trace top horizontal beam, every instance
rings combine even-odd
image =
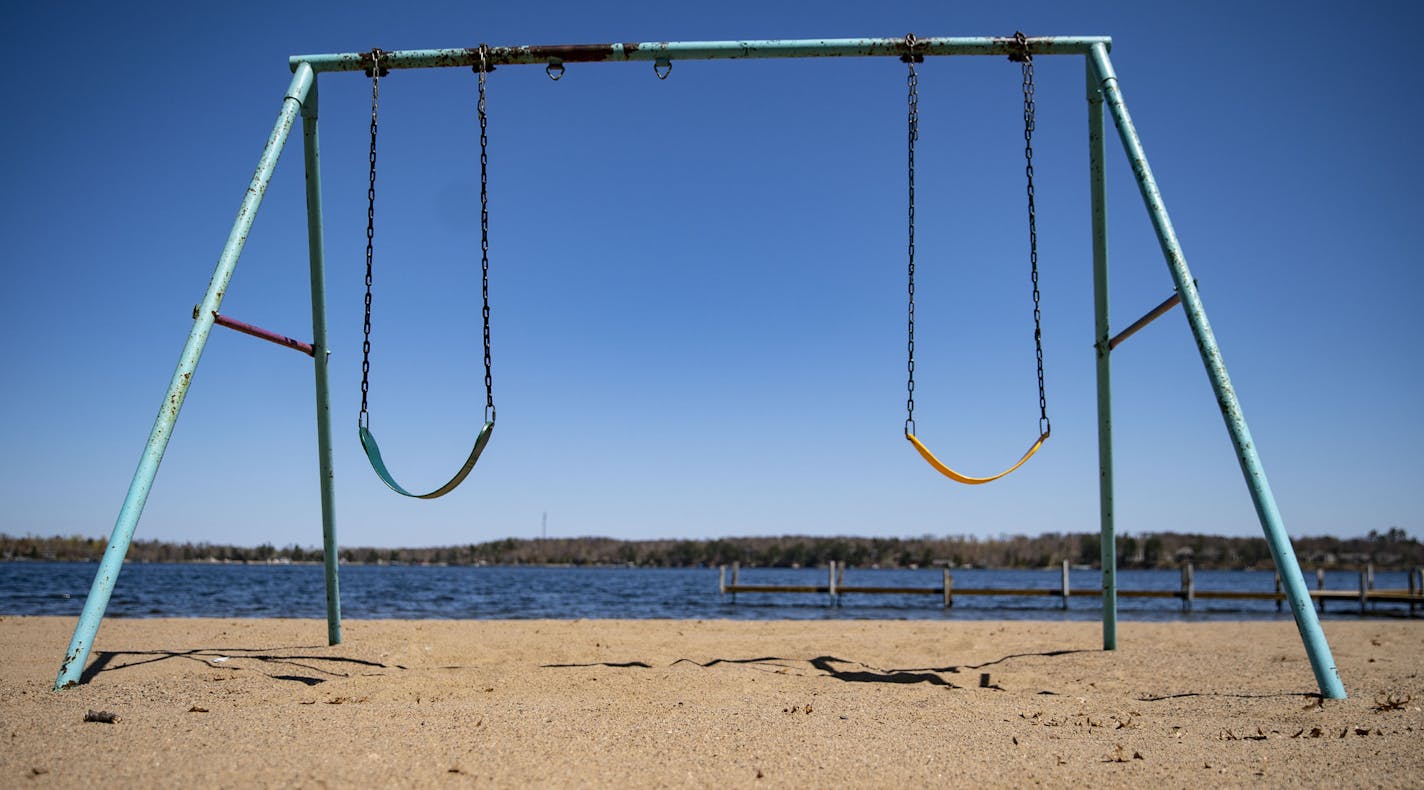
[[[565,63],[827,57],[900,57],[910,52],[905,38],[875,38],[871,39],[838,39],[617,43],[500,47],[488,48],[490,65],[544,65]],[[1008,56],[1018,50],[1014,37],[946,37],[918,39],[914,45],[914,54],[928,56],[985,55]],[[471,67],[479,63],[479,47],[427,50],[398,50],[381,53],[381,64],[384,69]],[[1111,46],[1111,37],[1076,36],[1072,37],[1028,37],[1029,51],[1035,55],[1087,55],[1095,45]],[[372,67],[372,52],[291,56],[289,60],[292,70],[305,61],[315,72],[364,71]]]

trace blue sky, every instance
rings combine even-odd
[[[139,5],[30,4],[7,15],[8,119],[0,128],[6,187],[0,194],[0,311],[2,532],[107,535],[288,80],[287,55],[388,49],[622,41],[1031,34],[1111,35],[1120,79],[1292,534],[1357,534],[1393,526],[1424,533],[1423,322],[1419,315],[1420,91],[1394,41],[1421,22],[1415,3],[1012,3],[551,3]],[[343,545],[436,545],[538,535],[546,511],[550,534],[651,538],[776,534],[987,535],[1097,529],[1097,460],[1083,64],[1077,57],[1039,60],[1036,165],[1048,398],[1055,434],[1036,459],[1005,481],[971,489],[942,480],[904,442],[904,66],[893,59],[682,62],[661,82],[646,64],[575,65],[555,84],[537,67],[504,67],[490,77],[491,284],[498,430],[467,484],[440,501],[414,502],[389,494],[366,465],[357,440],[369,81],[353,73],[320,78],[339,535]],[[920,68],[918,431],[932,449],[972,474],[1010,465],[1036,433],[1017,66],[997,58],[935,58]],[[469,70],[398,72],[383,82],[371,421],[393,470],[410,488],[434,486],[459,465],[481,420],[475,81]],[[136,537],[246,544],[320,544],[311,367],[302,355],[216,328]],[[1260,534],[1248,496],[1182,313],[1175,311],[1118,349],[1114,371],[1119,530]],[[284,155],[222,311],[302,339],[310,334],[300,138]],[[1119,147],[1108,158],[1115,329],[1170,295],[1171,283]]]

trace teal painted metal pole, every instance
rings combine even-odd
[[[54,688],[59,689],[78,683],[139,519],[222,300],[283,147],[314,77],[311,68],[298,67],[285,97],[279,117],[263,150],[255,173],[240,206],[237,217],[209,284],[126,496],[69,646],[61,664]]]
[[[1330,649],[1314,609],[1267,478],[1186,261],[1124,101],[1105,46],[1093,46],[1090,57],[1137,180],[1208,375],[1210,379],[1278,572],[1281,576],[1322,697],[1336,699],[1346,696]]]
[[[553,65],[569,63],[689,60],[901,56],[908,52],[904,38],[869,38],[861,39],[767,40],[683,42],[637,42],[536,46],[490,47],[488,57],[492,65]],[[1020,51],[1013,37],[931,37],[916,40],[914,54],[929,56],[968,55],[1010,55]],[[382,52],[381,65],[388,69],[470,67],[480,62],[479,47]],[[1035,55],[1085,55],[1095,46],[1110,47],[1110,37],[1028,37],[1030,52]],[[289,58],[292,69],[304,62],[317,71],[362,71],[372,67],[371,53],[353,53],[298,55]]]
[[[322,518],[328,642],[333,646],[342,642],[338,569],[339,553],[336,531],[335,500],[329,377],[329,358],[324,261],[324,241],[318,127],[318,83],[314,77],[302,108],[311,291],[318,456]]]
[[[1095,322],[1094,333],[1095,339],[1098,422],[1100,517],[1100,563],[1102,575],[1102,625],[1104,650],[1115,650],[1117,646],[1117,592],[1112,435],[1108,247],[1105,178],[1105,123],[1102,92],[1091,63],[1086,63],[1087,84],[1089,155]]]

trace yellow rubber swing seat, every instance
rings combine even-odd
[[[970,485],[978,485],[995,481],[1008,475],[1023,466],[1043,445],[1049,436],[1049,432],[1045,431],[1019,460],[1012,466],[1006,470],[992,476],[984,477],[972,477],[964,475],[950,468],[938,459],[914,434],[906,433],[906,437],[925,460],[935,469],[945,476],[959,483]]]

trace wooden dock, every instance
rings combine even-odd
[[[1062,608],[1066,608],[1071,597],[1101,597],[1103,590],[1094,588],[1072,588],[1069,582],[1069,563],[1062,563],[1059,587],[1024,588],[955,588],[950,570],[942,569],[942,584],[937,587],[893,587],[848,585],[844,583],[845,564],[833,561],[828,566],[827,584],[821,585],[741,584],[739,563],[731,565],[729,581],[727,565],[719,567],[719,593],[735,602],[736,594],[820,594],[828,596],[829,605],[839,606],[844,595],[918,595],[939,597],[944,608],[953,607],[954,596],[1051,597],[1060,599]],[[1316,572],[1317,588],[1308,593],[1322,613],[1328,601],[1357,603],[1361,614],[1369,613],[1374,603],[1407,604],[1410,617],[1424,607],[1424,569],[1416,568],[1408,571],[1408,589],[1375,589],[1373,568],[1367,567],[1359,571],[1359,589],[1325,589],[1323,569]],[[1118,588],[1117,595],[1121,598],[1173,598],[1181,600],[1185,610],[1190,610],[1195,600],[1249,600],[1274,601],[1280,611],[1287,599],[1277,575],[1274,592],[1206,590],[1196,590],[1193,565],[1189,563],[1181,568],[1181,587],[1177,590],[1139,590]]]

